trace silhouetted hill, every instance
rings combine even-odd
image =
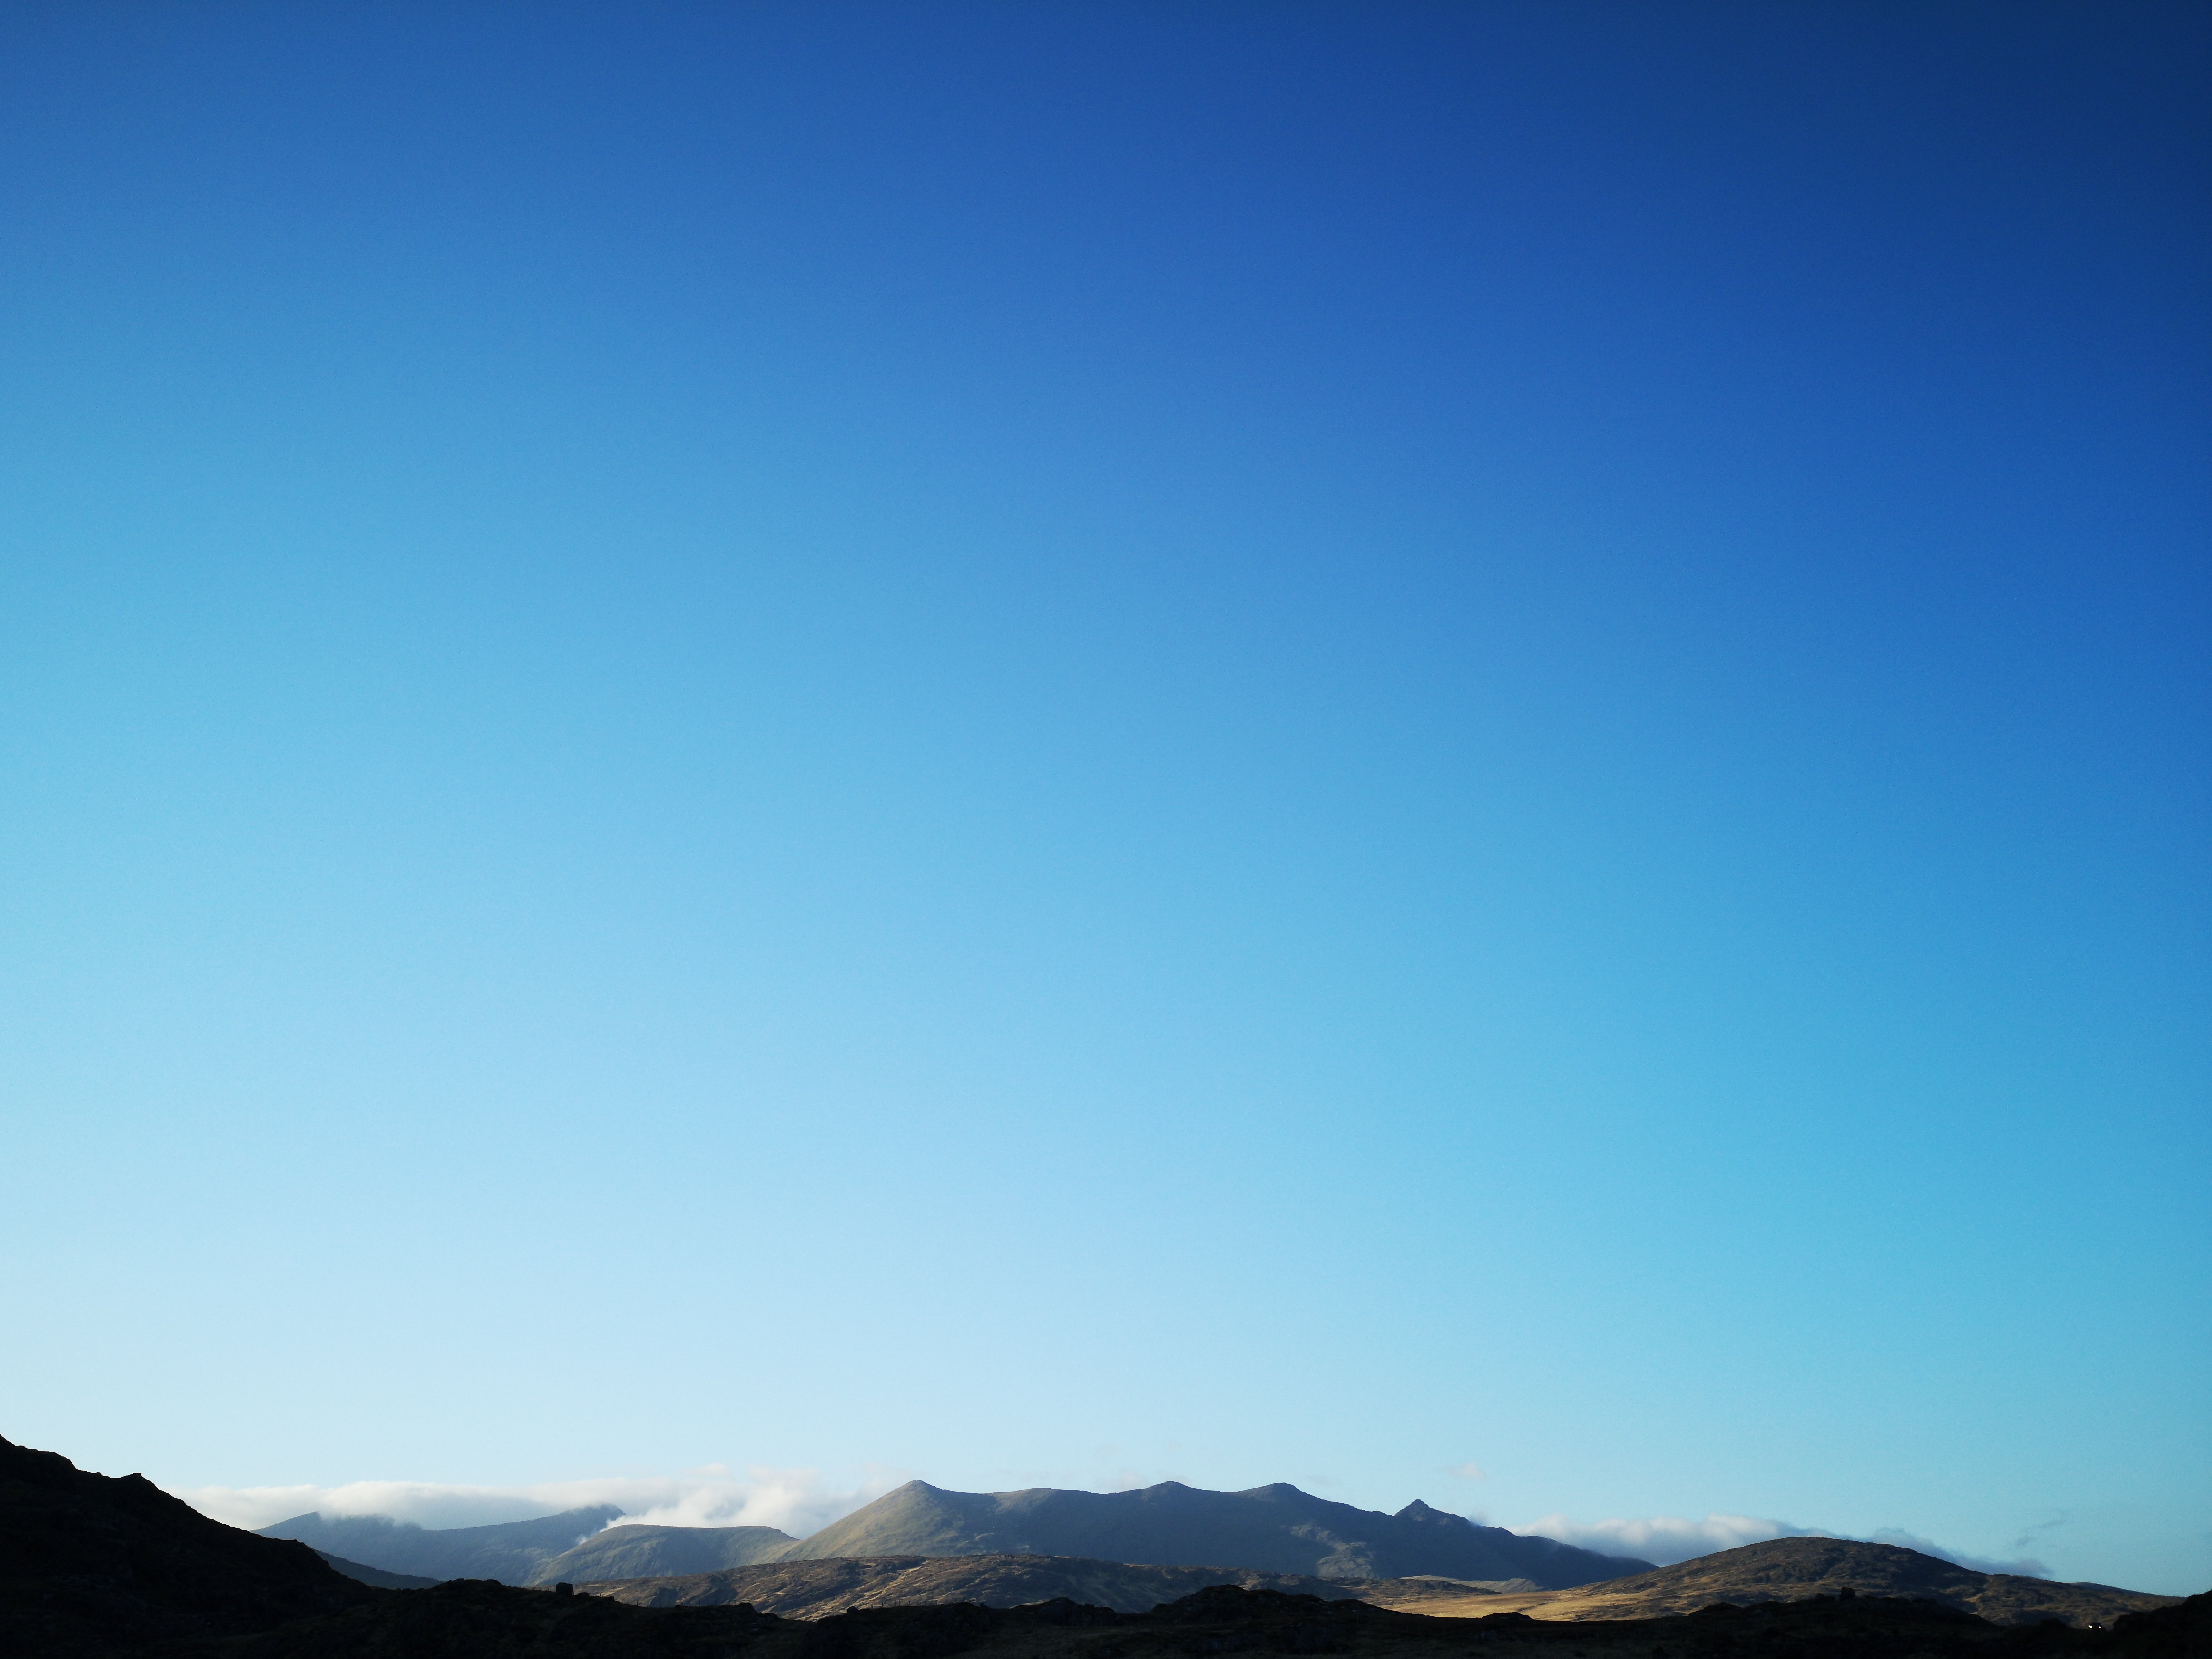
[[[543,1562],[530,1582],[607,1580],[703,1573],[779,1559],[799,1542],[777,1528],[763,1527],[695,1528],[623,1523],[597,1533],[565,1553]]]
[[[1472,1580],[1526,1578],[1547,1589],[1565,1588],[1650,1570],[1651,1563],[1585,1551],[1553,1540],[1474,1523],[1416,1501],[1393,1516],[1325,1500],[1283,1482],[1238,1492],[1210,1492],[1170,1481],[1139,1491],[1103,1494],[1054,1488],[995,1493],[954,1493],[914,1480],[811,1536],[788,1553],[785,1560],[894,1555],[945,1556],[1030,1553],[1158,1565],[1234,1566],[1335,1579],[1396,1578],[1426,1573]]]
[[[484,1578],[518,1585],[537,1582],[541,1565],[583,1543],[623,1512],[616,1505],[577,1509],[536,1519],[462,1528],[431,1529],[378,1516],[326,1518],[319,1513],[304,1514],[258,1530],[262,1537],[297,1540],[317,1550],[386,1571],[441,1581],[453,1578]]]
[[[2177,1599],[2086,1583],[2064,1583],[2010,1575],[1984,1574],[1907,1548],[1840,1539],[1801,1537],[1770,1540],[1699,1558],[1650,1572],[1548,1595],[1495,1601],[1468,1601],[1462,1607],[1432,1601],[1425,1610],[1477,1618],[1503,1607],[1547,1620],[1639,1619],[1692,1613],[1718,1603],[1747,1605],[1838,1595],[1928,1600],[2005,1626],[2034,1625],[2050,1618],[2076,1625],[2110,1625],[2123,1615],[2173,1605]]]
[[[747,1603],[781,1616],[815,1620],[860,1606],[929,1605],[971,1601],[992,1607],[1009,1607],[1061,1598],[1127,1613],[1142,1612],[1213,1584],[1315,1595],[1327,1600],[1375,1598],[1374,1590],[1401,1589],[1413,1600],[1431,1581],[1338,1581],[1254,1570],[1137,1565],[1044,1555],[998,1554],[935,1558],[910,1556],[775,1562],[692,1575],[577,1583],[578,1589],[646,1607],[712,1607]],[[1480,1593],[1477,1587],[1453,1580],[1450,1592],[1459,1597]]]
[[[239,1634],[360,1604],[382,1595],[337,1573],[304,1546],[262,1538],[208,1519],[136,1474],[118,1479],[79,1470],[64,1457],[0,1441],[0,1652],[36,1656],[86,1654],[169,1638]]]

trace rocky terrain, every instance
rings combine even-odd
[[[1840,1539],[1796,1537],[1755,1544],[1602,1583],[1536,1595],[1455,1597],[1444,1593],[1426,1597],[1420,1610],[1445,1616],[1480,1617],[1508,1610],[1548,1620],[1643,1619],[1692,1613],[1719,1602],[1748,1605],[1838,1595],[1926,1600],[2002,1625],[2031,1625],[2052,1618],[2076,1626],[2108,1625],[2124,1614],[2170,1605],[2175,1599],[2088,1583],[2064,1583],[2009,1575],[1984,1574],[1905,1548]],[[1404,1605],[1379,1586],[1369,1598],[1390,1605]]]

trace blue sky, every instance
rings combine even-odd
[[[760,1466],[843,1493],[910,1474],[957,1488],[1286,1480],[1370,1507],[1425,1500],[1510,1525],[1726,1514],[1920,1538],[2075,1577],[2178,1592],[2212,1584],[2212,1225],[2207,1212],[2205,14],[2159,6],[15,5],[0,15],[0,1434],[185,1489],[404,1481],[497,1489]]]

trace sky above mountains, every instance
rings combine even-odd
[[[1500,1524],[1774,1516],[2166,1592],[2212,1583],[2205,921],[2206,15],[2185,6],[82,6],[0,14],[0,773],[2,1433],[178,1489],[788,1490],[818,1510],[918,1476],[957,1490],[1283,1481],[1372,1509],[1427,1501]]]

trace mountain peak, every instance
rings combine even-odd
[[[1416,1498],[1398,1511],[1394,1518],[1421,1522],[1468,1524],[1463,1516],[1428,1505],[1425,1501]]]

